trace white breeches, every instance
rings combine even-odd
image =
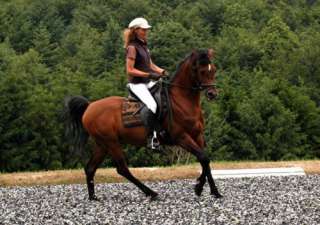
[[[137,84],[129,83],[128,85],[131,91],[146,105],[148,109],[149,109],[155,114],[156,114],[157,108],[157,104],[150,92],[149,89],[155,85],[156,83],[156,81],[151,81],[148,83],[141,83]]]

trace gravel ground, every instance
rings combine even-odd
[[[320,175],[307,176],[267,177],[232,179],[220,179],[215,181],[224,198],[216,199],[210,195],[207,183],[201,198],[196,197],[193,190],[195,180],[178,180],[159,182],[147,182],[148,185],[160,194],[159,200],[150,202],[132,183],[110,184],[102,184],[96,185],[96,193],[102,202],[88,202],[87,197],[86,185],[69,185],[26,187],[6,188],[0,188],[0,224],[104,224],[113,224],[117,225],[126,224],[136,225],[141,224],[173,225],[184,224],[275,224],[320,225]]]

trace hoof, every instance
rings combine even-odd
[[[211,194],[214,195],[215,198],[220,199],[218,198],[223,198],[223,196],[218,192],[214,193]]]
[[[159,193],[154,192],[146,196],[150,196],[150,201],[154,201],[159,199],[158,194]]]
[[[90,196],[89,199],[91,201],[99,201],[100,203],[100,201],[97,197],[96,195],[92,195],[94,196]]]
[[[198,184],[197,184],[194,189],[197,196],[201,196],[202,190],[203,192],[203,187],[202,187]]]

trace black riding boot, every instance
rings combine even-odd
[[[160,123],[158,120],[156,115],[150,110],[146,107],[144,107],[141,111],[141,117],[144,124],[147,129],[148,135],[148,144],[147,142],[148,147],[149,147],[154,150],[159,150],[160,146],[160,143],[157,136],[157,133],[159,133],[161,128]]]

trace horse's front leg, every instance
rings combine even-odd
[[[203,190],[203,187],[206,181],[206,176],[203,166],[202,167],[202,171],[201,175],[197,178],[198,183],[195,186],[195,191],[196,195],[200,196]]]
[[[211,173],[210,162],[209,158],[206,156],[203,150],[193,139],[193,138],[188,135],[184,135],[179,141],[179,145],[188,151],[195,156],[196,156],[202,167],[202,172],[199,178],[198,177],[198,182],[195,187],[195,192],[199,197],[201,194],[207,177],[210,186],[211,194],[218,198],[222,197],[223,196],[219,193],[214,181]]]

